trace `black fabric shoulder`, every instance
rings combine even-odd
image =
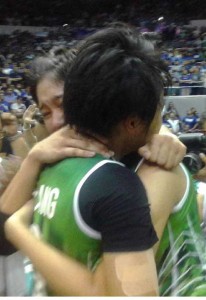
[[[92,228],[101,233],[104,251],[141,251],[152,247],[157,240],[156,234],[151,221],[149,205],[145,189],[139,177],[128,169],[117,164],[111,163],[107,163],[93,173],[86,181],[82,187],[79,197],[80,209],[81,214],[85,222]]]

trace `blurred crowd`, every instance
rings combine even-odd
[[[170,129],[171,132],[177,135],[183,133],[200,132],[198,131],[205,132],[206,130],[206,111],[205,111],[200,114],[198,114],[196,108],[194,107],[190,107],[185,113],[185,115],[181,116],[180,115],[177,109],[173,103],[174,102],[169,102],[169,104],[165,107],[163,117],[163,124]]]
[[[174,0],[173,7],[176,11],[175,17],[172,21],[171,17],[167,16],[167,12],[171,4],[167,1],[162,1],[162,5],[153,4],[152,7],[150,1],[146,1],[139,6],[139,1],[129,1],[126,5],[124,1],[120,1],[109,10],[109,2],[105,1],[103,7],[105,12],[100,12],[97,7],[95,9],[94,1],[87,1],[87,7],[80,1],[75,1],[82,5],[83,9],[80,17],[78,13],[79,9],[75,6],[74,2],[67,1],[68,8],[65,12],[65,1],[46,1],[39,3],[40,7],[28,0],[22,7],[23,1],[16,1],[15,4],[11,0],[0,4],[3,14],[0,23],[3,25],[12,25],[53,26],[48,30],[44,28],[42,32],[34,33],[27,31],[14,30],[11,35],[4,34],[0,36],[1,49],[0,50],[0,113],[12,113],[16,118],[18,125],[18,130],[22,131],[22,118],[25,111],[33,102],[26,79],[30,68],[30,63],[36,56],[44,54],[53,47],[63,46],[67,48],[73,47],[77,41],[111,22],[118,21],[128,22],[136,26],[137,30],[147,34],[150,33],[161,52],[163,58],[168,65],[173,82],[173,86],[169,89],[169,95],[181,96],[206,94],[206,27],[196,27],[189,25],[188,21],[192,13],[189,9],[189,1],[187,4],[187,13],[181,15],[182,5]],[[190,126],[184,123],[188,118],[193,118],[193,109],[190,109],[185,116],[179,116],[178,113],[167,109],[164,119],[165,124],[169,127],[171,127],[170,123],[176,123],[174,133],[190,130],[200,126],[200,116],[195,116],[195,122],[190,122]],[[41,8],[42,14],[47,8],[48,12],[47,17],[39,14],[40,8]],[[156,17],[164,11],[164,17]],[[18,13],[19,10],[14,8],[21,7],[21,14]],[[58,14],[53,12],[58,11]]]

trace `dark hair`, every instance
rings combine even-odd
[[[45,56],[40,56],[36,58],[32,61],[30,71],[27,77],[27,81],[29,86],[30,86],[30,91],[32,96],[34,100],[38,103],[38,100],[36,94],[36,88],[39,82],[48,75],[51,75],[53,80],[57,82],[64,82],[68,69],[73,62],[76,56],[76,49],[67,49],[60,46],[61,47],[55,47],[50,50]]]
[[[164,85],[169,84],[170,80],[169,74],[166,67],[160,59],[151,48],[150,42],[130,27],[122,26],[104,29],[88,37],[79,49],[78,54],[72,67],[65,81],[63,104],[66,124],[74,125],[82,132],[94,133],[104,136],[108,136],[115,125],[124,119],[131,115],[136,116],[147,126],[149,126],[154,117],[158,107],[162,103]]]

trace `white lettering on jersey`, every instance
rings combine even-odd
[[[53,188],[48,186],[42,185],[41,185],[37,195],[38,201],[38,202],[35,207],[35,210],[38,210],[39,214],[45,216],[50,219],[53,218],[55,211],[57,203],[58,197],[59,199],[60,190],[57,188]]]

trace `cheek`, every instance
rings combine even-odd
[[[64,114],[63,109],[60,109],[59,114],[59,121],[62,123],[64,123]]]
[[[53,128],[52,124],[51,119],[46,119],[45,121],[44,119],[44,124],[48,133],[51,134],[55,131]]]

